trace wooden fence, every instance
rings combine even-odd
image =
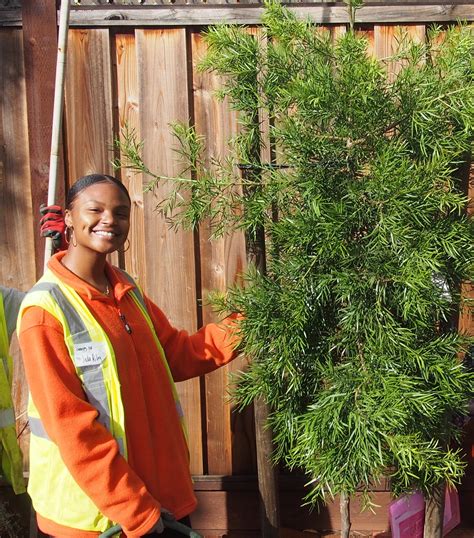
[[[237,118],[225,103],[218,103],[213,94],[219,83],[215,76],[197,72],[196,63],[206,53],[201,28],[190,24],[160,26],[139,14],[139,7],[133,7],[133,19],[104,19],[104,9],[89,10],[87,24],[80,10],[72,14],[73,26],[69,33],[60,202],[68,185],[82,175],[94,172],[113,173],[111,161],[116,155],[112,144],[126,124],[134,128],[144,143],[144,159],[149,167],[164,175],[174,175],[180,171],[175,152],[176,143],[170,133],[169,122],[191,122],[208,140],[208,157],[225,157],[229,139],[238,130]],[[42,145],[48,145],[49,128],[42,105],[47,109],[50,104],[42,98],[51,88],[51,57],[38,58],[35,39],[40,39],[48,33],[24,36],[18,17],[13,21],[11,14],[20,8],[4,4],[4,18],[0,8],[0,192],[1,198],[0,283],[26,290],[35,282],[41,267],[41,245],[38,239],[38,201],[46,199],[44,179],[48,174],[39,155]],[[130,191],[133,207],[129,249],[122,260],[124,267],[141,282],[147,293],[168,315],[172,324],[192,331],[215,318],[205,299],[209,291],[228,287],[239,280],[245,265],[245,250],[242,236],[237,234],[215,241],[209,241],[209,227],[203,224],[197,232],[172,231],[154,207],[167,192],[164,184],[153,194],[143,192],[145,177],[125,171],[121,178]],[[245,360],[239,359],[232,364],[203,378],[180,383],[178,387],[189,426],[192,474],[200,477],[197,487],[203,510],[213,513],[210,520],[199,520],[201,528],[214,529],[216,535],[228,528],[246,529],[243,536],[250,536],[256,525],[248,520],[255,511],[255,480],[241,477],[256,474],[255,437],[251,410],[236,414],[226,396],[229,374],[245,367]],[[394,25],[382,20],[359,28],[368,38],[370,51],[378,57],[386,57],[396,49],[396,33],[402,29],[419,41],[425,39],[428,18],[413,24]],[[23,447],[27,448],[26,410],[26,389],[20,361],[16,359],[15,405]],[[354,517],[354,528],[384,529],[388,523],[383,509],[382,516],[368,523],[366,515]],[[29,33],[36,23],[23,12],[24,31]],[[335,34],[345,31],[345,25],[330,25],[329,30]],[[385,508],[390,496],[382,491],[378,499]],[[177,14],[177,21],[183,21],[186,11]],[[44,70],[37,74],[34,61]],[[467,326],[473,322],[465,317],[462,322]],[[474,18],[474,9],[471,5],[469,18]]]

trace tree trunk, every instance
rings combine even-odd
[[[254,401],[254,414],[256,433],[256,442],[258,481],[260,508],[260,525],[262,538],[277,538],[279,533],[279,512],[278,469],[272,464],[273,446],[273,437],[271,429],[267,425],[269,413],[269,407],[261,397]],[[265,231],[261,226],[256,229],[255,234],[246,233],[246,255],[248,264],[254,264],[256,268],[263,276],[266,272]],[[258,169],[241,168],[242,177],[252,177],[256,183],[261,180]],[[260,140],[253,147],[253,157],[256,164],[260,162]],[[258,113],[254,121],[258,122]]]
[[[260,504],[260,514],[261,534],[262,538],[278,538],[279,520],[278,478],[277,471],[277,467],[272,465],[271,460],[273,449],[272,431],[266,426],[269,411],[267,404],[261,399],[254,400],[254,412],[256,428],[256,442],[259,492]]]
[[[443,483],[435,487],[434,487],[430,496],[426,498],[425,518],[424,529],[424,538],[443,538],[443,524],[445,495],[445,483]]]
[[[350,516],[350,497],[344,493],[340,495],[340,510],[341,532],[341,538],[349,538],[350,534],[351,523]]]
[[[272,464],[273,446],[272,431],[267,426],[269,411],[268,405],[260,398],[254,401],[254,413],[256,433],[256,442],[258,477],[258,482],[260,505],[260,525],[262,538],[278,538],[279,520],[278,477],[277,468]],[[247,237],[246,245],[248,262],[255,264],[260,273],[265,274],[266,269],[265,256],[265,241],[263,228],[259,228],[254,238]]]

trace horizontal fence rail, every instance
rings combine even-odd
[[[175,3],[192,4],[200,4],[217,5],[222,4],[263,5],[263,1],[259,0],[188,0],[184,1],[172,0],[71,0],[71,7],[75,8],[80,7],[87,7],[94,8],[120,6],[125,7],[129,6],[140,7],[175,4]],[[413,5],[413,6],[426,4],[435,5],[452,5],[470,3],[464,0],[452,0],[449,2],[445,0],[368,0],[364,5],[398,5],[400,6]],[[297,3],[302,4],[314,4],[325,5],[329,7],[342,2],[327,0],[286,0],[281,3],[288,5]],[[0,0],[0,8],[22,7],[22,0]],[[57,0],[56,4],[59,9],[59,1]]]
[[[260,22],[263,9],[261,3],[236,1],[222,2],[197,0],[193,1],[185,0],[146,2],[107,2],[95,3],[81,0],[72,4],[70,19],[70,27],[122,27],[151,26],[184,26],[207,25],[217,23],[256,24]],[[357,11],[356,22],[360,24],[381,24],[416,23],[420,21],[444,23],[461,20],[474,21],[474,4],[471,0],[451,2],[429,1],[412,1],[398,2],[393,0],[389,2],[368,2]],[[342,2],[293,2],[288,4],[291,9],[301,17],[307,17],[318,23],[329,24],[348,24],[347,6]],[[0,26],[21,26],[21,4],[14,0],[10,1],[2,0],[0,4]]]

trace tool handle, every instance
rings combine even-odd
[[[99,535],[99,538],[109,538],[120,532],[122,530],[120,525],[115,525]]]
[[[51,205],[55,204],[56,198],[56,189],[58,178],[59,159],[62,121],[64,98],[64,88],[68,38],[69,18],[71,0],[61,0],[59,19],[58,45],[54,93],[51,144],[47,205]],[[46,269],[47,263],[53,252],[53,247],[51,238],[47,237],[45,242],[44,265]]]
[[[163,522],[165,527],[176,531],[190,538],[203,538],[201,534],[193,530],[189,527],[177,521],[163,518]],[[99,538],[109,538],[120,532],[122,530],[120,525],[115,525],[100,535]]]
[[[165,527],[179,532],[185,536],[192,538],[203,538],[201,534],[193,530],[189,527],[177,521],[164,519],[164,525]]]

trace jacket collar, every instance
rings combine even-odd
[[[66,284],[71,287],[77,292],[90,300],[99,300],[103,301],[115,299],[120,301],[126,293],[135,287],[130,283],[119,269],[106,262],[105,271],[108,279],[111,285],[110,296],[105,295],[87,282],[82,279],[63,265],[61,261],[67,251],[61,251],[54,255],[48,262],[48,268],[59,278]]]

